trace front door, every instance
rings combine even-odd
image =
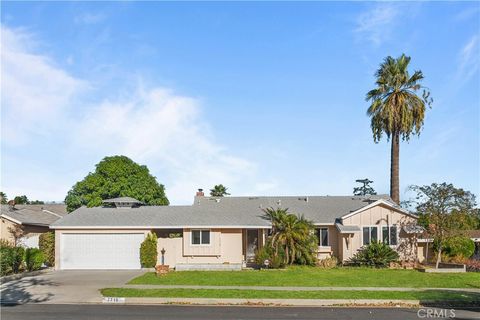
[[[246,239],[247,237],[246,246],[246,259],[247,263],[255,262],[254,261],[255,257],[255,253],[258,248],[258,230],[256,229],[248,229],[246,232]]]

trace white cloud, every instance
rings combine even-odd
[[[358,36],[371,42],[377,46],[381,44],[390,37],[391,29],[399,15],[399,11],[397,7],[392,4],[386,3],[381,3],[375,5],[372,9],[361,14],[358,18],[356,27],[354,31]]]
[[[154,172],[161,172],[168,181],[168,196],[175,202],[190,202],[195,189],[201,187],[206,188],[221,183],[239,191],[241,182],[253,178],[256,167],[253,163],[232,155],[222,147],[217,145],[208,125],[201,115],[199,104],[195,99],[179,96],[164,88],[155,88],[148,90],[140,89],[129,98],[116,101],[104,101],[83,119],[79,125],[74,144],[82,146],[88,151],[127,155],[142,163],[149,163]]]
[[[32,49],[30,44],[34,42],[29,34],[21,30],[13,30],[1,26],[1,59],[2,63],[1,74],[2,80],[1,84],[2,92],[1,98],[2,106],[2,143],[9,145],[18,145],[27,144],[32,136],[45,135],[60,123],[62,116],[77,94],[86,87],[85,82],[74,78],[64,71],[54,66],[53,62],[47,57],[31,53]]]
[[[457,73],[457,79],[463,83],[466,82],[478,72],[480,64],[479,36],[474,34],[468,41],[459,52],[459,65]]]
[[[142,164],[146,164],[150,169],[167,188],[167,195],[172,203],[191,203],[195,189],[201,187],[206,189],[221,182],[237,194],[248,191],[249,186],[255,186],[256,165],[250,161],[234,155],[226,148],[218,144],[197,100],[175,94],[170,90],[158,87],[144,88],[140,85],[131,92],[125,92],[122,97],[104,98],[87,106],[82,104],[80,93],[86,88],[93,91],[88,82],[74,77],[54,64],[47,56],[35,53],[26,45],[32,37],[28,33],[2,27],[2,142],[8,145],[9,151],[7,155],[2,155],[2,189],[8,193],[26,194],[32,198],[46,200],[63,200],[70,186],[93,169],[92,161],[97,162],[106,155],[123,154]],[[46,145],[51,149],[33,151],[41,139],[39,135],[45,137]],[[31,149],[27,157],[19,155],[26,149]]]

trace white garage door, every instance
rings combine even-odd
[[[60,269],[141,269],[139,252],[141,243],[144,239],[144,233],[118,233],[90,234],[64,233],[61,237],[61,242]]]

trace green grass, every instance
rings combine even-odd
[[[413,300],[446,301],[458,301],[473,302],[480,301],[480,293],[444,291],[413,291],[409,292],[397,291],[294,291],[272,290],[245,290],[223,289],[142,289],[120,288],[106,288],[101,290],[102,294],[109,297],[154,297],[177,298],[234,298],[257,299],[390,299]]]
[[[130,281],[129,284],[187,285],[248,286],[302,286],[321,287],[325,286],[342,287],[399,287],[426,288],[430,287],[441,288],[480,288],[480,273],[437,274],[420,272],[415,270],[400,270],[345,267],[326,270],[314,267],[291,267],[284,270],[256,270],[234,271],[193,271],[171,272],[164,276],[158,277],[153,273],[147,273]]]

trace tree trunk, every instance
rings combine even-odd
[[[395,132],[392,136],[391,145],[391,165],[390,188],[390,196],[395,203],[400,204],[399,189],[399,134]]]
[[[438,250],[436,265],[436,269],[440,268],[439,267],[439,265],[441,261],[441,256],[442,248],[440,243]],[[427,244],[428,246],[428,243]]]

